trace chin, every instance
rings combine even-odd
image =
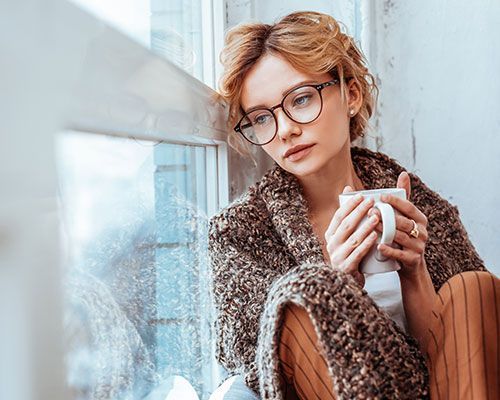
[[[292,162],[285,162],[279,165],[288,172],[298,177],[304,178],[308,176],[312,175],[318,172],[321,168],[321,162],[320,164],[316,158],[311,160],[302,160],[296,163]]]

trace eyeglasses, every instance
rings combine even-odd
[[[297,123],[304,124],[310,123],[317,119],[321,113],[323,107],[322,90],[339,82],[338,78],[324,83],[303,85],[296,88],[285,95],[280,104],[274,106],[270,108],[259,108],[251,111],[243,116],[234,128],[235,131],[241,133],[246,140],[256,145],[262,146],[272,141],[276,135],[278,130],[278,125],[274,110],[281,107],[288,118]]]

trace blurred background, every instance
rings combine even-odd
[[[1,0],[0,5],[0,307],[0,399],[208,399],[227,374],[215,361],[206,235],[208,218],[233,200],[268,170],[273,163],[260,149],[254,148],[256,163],[242,158],[228,146],[224,128],[227,106],[219,102],[215,92],[221,69],[218,59],[226,29],[249,19],[272,23],[293,10],[313,10],[328,13],[337,18],[362,49],[380,88],[379,103],[367,135],[354,144],[389,154],[457,207],[470,237],[489,269],[498,276],[500,269],[499,216],[495,206],[500,203],[500,78],[500,54],[496,40],[500,35],[500,1],[464,1],[343,0],[339,1],[197,0]]]

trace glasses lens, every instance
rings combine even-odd
[[[300,123],[307,123],[316,119],[321,111],[321,97],[319,91],[313,87],[307,86],[298,88],[287,95],[284,100],[284,108],[292,119]]]
[[[253,143],[258,144],[263,144],[269,142],[273,137],[275,135],[276,127],[274,116],[269,110],[255,110],[247,114],[246,114],[240,125],[242,134]]]

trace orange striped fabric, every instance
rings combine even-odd
[[[279,353],[286,389],[285,400],[304,399],[327,400],[336,398],[333,391],[333,383],[328,370],[326,362],[319,348],[319,342],[310,318],[304,308],[290,303],[285,309],[284,320],[279,347]]]
[[[499,383],[499,320],[500,280],[488,272],[468,271],[454,276],[441,287],[435,300],[429,326],[428,348],[425,354],[430,376],[430,397],[434,400],[495,400],[500,398]],[[279,355],[287,400],[331,400],[336,398],[333,388],[333,382],[325,360],[321,353],[321,347],[311,321],[305,309],[297,305],[289,303],[285,309],[279,347]]]
[[[454,276],[441,287],[433,307],[429,331],[429,338],[426,355],[430,378],[431,399],[444,400],[453,399],[496,400],[500,398],[499,381],[499,320],[500,280],[488,272],[469,271]]]

